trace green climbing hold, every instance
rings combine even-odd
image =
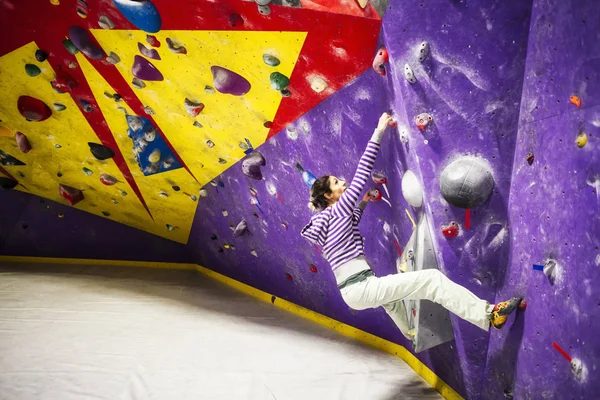
[[[85,167],[83,169],[83,173],[88,176],[89,176],[93,175],[93,171]]]
[[[274,67],[279,65],[280,64],[280,60],[276,57],[269,54],[264,54],[263,57],[263,61],[268,65]]]
[[[66,39],[62,41],[62,42],[67,51],[71,54],[74,55],[79,52],[78,48],[76,47],[70,39]]]
[[[66,106],[60,103],[56,102],[54,104],[53,102],[53,107],[55,110],[56,111],[64,111],[66,108]]]
[[[41,72],[40,68],[37,66],[33,64],[26,64],[25,66],[25,70],[28,76],[29,75],[30,77],[34,77],[38,76]]]
[[[270,75],[270,79],[271,87],[276,90],[283,90],[288,86],[290,82],[289,78],[282,74],[278,72],[274,72]]]

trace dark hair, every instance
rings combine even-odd
[[[311,197],[308,206],[311,210],[316,211],[325,209],[329,204],[329,200],[324,196],[331,193],[329,175],[325,175],[316,180],[313,184],[310,191]]]

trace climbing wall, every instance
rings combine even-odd
[[[77,208],[180,243],[187,243],[198,200],[205,192],[200,189],[279,130],[349,82],[368,67],[381,20],[372,5],[356,10],[347,4],[326,8],[286,1],[268,5],[240,1],[220,2],[191,1],[181,5],[166,1],[114,1],[54,0],[46,1],[1,2],[0,25],[5,38],[0,45],[0,87],[5,96],[0,108],[0,143],[3,185],[70,205]],[[350,31],[361,31],[360,40],[353,40]]]

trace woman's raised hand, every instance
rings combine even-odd
[[[385,131],[387,127],[392,121],[392,116],[391,116],[387,113],[383,113],[380,118],[379,121],[377,129],[381,131]]]

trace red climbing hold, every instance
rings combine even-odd
[[[286,273],[286,279],[290,280],[291,282],[293,279],[293,277],[288,273]]]
[[[21,115],[30,121],[35,121],[39,122],[48,119],[52,115],[52,111],[45,103],[38,99],[28,96],[20,96],[18,100],[17,105],[19,111]]]
[[[84,199],[83,191],[64,185],[60,184],[59,187],[59,192],[61,196],[65,198],[70,205],[73,206]]]
[[[318,272],[317,271],[317,270],[316,266],[312,265],[310,267],[310,271],[314,273]]]
[[[388,53],[385,47],[381,47],[377,53],[374,59],[373,64],[373,69],[378,73],[383,76],[385,76],[386,72],[385,68],[383,64],[389,62],[389,58]]]
[[[526,154],[526,159],[529,165],[533,165],[532,164],[534,161],[534,156],[533,152],[530,152]]]
[[[66,93],[70,91],[77,86],[76,82],[74,81],[72,77],[64,73],[59,73],[51,83],[52,88],[59,93]]]
[[[238,14],[232,14],[229,18],[229,24],[231,27],[242,26],[244,25],[244,21],[242,17]]]
[[[272,121],[268,121],[263,124],[265,128],[269,128],[269,129],[273,126],[273,122]]]
[[[527,302],[526,299],[522,299],[520,303],[519,304],[518,308],[522,310],[526,310],[527,306]]]
[[[147,35],[146,38],[147,43],[154,47],[160,47],[161,45],[160,41],[153,35]]]
[[[429,123],[433,121],[433,117],[430,114],[426,113],[420,113],[415,119],[415,123],[419,130],[423,131]]]
[[[451,222],[450,224],[442,227],[442,233],[443,233],[445,237],[451,238],[456,237],[459,233],[459,227],[457,223],[455,222]]]
[[[184,102],[184,106],[186,110],[186,111],[190,116],[195,117],[205,108],[204,104],[200,102],[196,102],[186,98]]]
[[[114,176],[104,173],[100,175],[100,180],[102,184],[109,186],[111,186],[117,183],[118,181]]]
[[[20,150],[24,153],[28,153],[32,148],[27,138],[23,133],[19,132],[17,132],[15,136],[17,144]]]

